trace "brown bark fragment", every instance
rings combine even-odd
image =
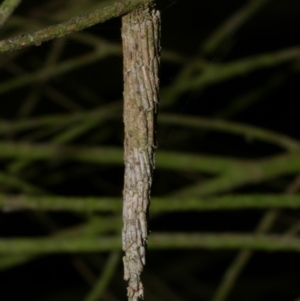
[[[158,76],[160,45],[160,14],[152,5],[140,7],[122,18],[122,32],[124,63],[124,121],[125,133],[124,150],[125,174],[123,196],[124,200],[123,209],[123,221],[122,242],[125,255],[123,259],[124,263],[124,279],[129,281],[128,286],[128,298],[133,301],[143,297],[143,286],[140,278],[145,262],[145,255],[148,231],[147,220],[153,169],[155,164],[154,150],[156,145],[155,136],[155,128],[159,91],[159,81]]]

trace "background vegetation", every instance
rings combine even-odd
[[[299,35],[299,0],[230,0],[194,1],[160,0],[158,4],[162,12],[161,102],[158,123],[158,147],[150,219],[151,232],[144,279],[147,300],[192,300],[295,301],[299,299],[300,241],[297,237],[299,229],[300,186],[299,81],[300,60]],[[0,136],[0,204],[1,208],[0,229],[0,264],[1,300],[85,300],[126,300],[126,284],[123,280],[120,246],[123,170],[122,76],[121,19],[116,18],[65,37],[16,51],[2,53],[0,57]],[[65,21],[80,14],[111,5],[114,1],[85,0],[69,1],[50,0],[42,1],[23,1],[1,28],[1,38],[5,39]]]

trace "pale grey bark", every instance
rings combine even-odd
[[[143,297],[143,287],[140,277],[144,266],[148,232],[147,221],[153,170],[155,165],[154,150],[156,146],[155,135],[155,128],[159,91],[159,84],[158,73],[160,54],[160,13],[151,5],[140,7],[122,18],[122,32],[124,63],[124,121],[125,133],[124,150],[125,174],[123,196],[124,200],[123,209],[123,223],[122,241],[125,254],[123,259],[124,265],[124,279],[129,281],[128,286],[128,298],[133,301]]]

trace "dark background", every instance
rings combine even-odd
[[[162,14],[162,58],[160,76],[162,93],[160,112],[215,118],[240,122],[279,132],[300,140],[299,121],[299,58],[275,65],[269,68],[262,68],[198,89],[191,89],[176,96],[171,103],[164,103],[164,90],[173,85],[184,66],[193,60],[202,60],[208,64],[224,64],[266,53],[271,54],[292,47],[298,47],[300,2],[295,0],[270,0],[250,18],[219,43],[214,50],[206,54],[203,48],[204,43],[227,19],[252,1],[195,1],[172,0],[157,2]],[[89,110],[117,101],[122,103],[122,56],[121,52],[63,74],[37,81],[1,94],[0,118],[14,123],[19,120],[47,115]],[[99,254],[57,255],[42,256],[0,272],[0,300],[73,300],[84,300],[105,263],[108,253]],[[149,251],[144,276],[146,300],[211,300],[226,270],[236,256],[237,251],[192,250]],[[31,162],[15,173],[11,169],[14,163],[13,159],[0,161],[2,171],[20,178],[54,195],[93,196],[121,196],[123,181],[123,165],[113,166],[51,160]],[[227,300],[286,301],[296,301],[300,296],[300,264],[299,255],[295,253],[273,253],[255,252],[240,275]],[[285,152],[280,148],[264,142],[250,141],[242,137],[198,128],[193,129],[161,123],[158,119],[158,152],[162,150],[248,159],[262,159]],[[207,232],[253,232],[264,213],[261,209],[248,211],[171,213],[157,216],[151,215],[150,228],[152,232]],[[62,21],[102,5],[101,1],[87,1],[86,10],[83,2],[49,0],[42,2],[33,0],[22,3],[6,26],[2,30],[2,39]],[[87,217],[64,213],[37,213],[29,212],[0,214],[0,232],[2,237],[36,237],[85,222]],[[0,78],[2,83],[11,79],[29,74],[42,68],[54,42],[45,42],[41,46],[1,55],[0,60]],[[63,144],[78,146],[111,146],[122,147],[123,139],[122,112]],[[186,171],[178,172],[156,169],[152,195],[162,196],[201,179],[209,179],[211,175]],[[121,19],[117,18],[85,30],[84,33],[101,38],[108,43],[121,44]],[[255,185],[248,185],[233,192],[252,193],[282,193],[297,175],[290,175]],[[53,138],[60,130],[33,138],[34,131],[8,132],[1,137],[2,143],[13,142],[53,143]],[[123,279],[121,260],[102,300],[125,300],[126,284]],[[91,46],[67,37],[57,62],[62,62],[90,51]],[[271,230],[282,234],[290,227],[299,222],[299,211],[281,211]],[[46,86],[54,88],[71,101],[54,101],[43,92]],[[17,194],[24,193],[20,187],[0,183],[1,193]],[[23,109],[34,90],[38,95],[38,99],[30,111]],[[77,273],[76,260],[85,263],[91,274]],[[185,63],[167,58],[169,51],[179,56]],[[234,103],[239,98],[243,106],[240,110]],[[23,18],[17,22],[14,16]],[[50,219],[50,226],[44,221]]]

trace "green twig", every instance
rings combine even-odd
[[[11,189],[15,190],[15,189],[31,194],[44,194],[47,192],[41,188],[26,182],[26,181],[23,180],[11,175],[1,172],[0,173],[0,182],[3,188],[4,184],[5,185]]]
[[[102,296],[110,281],[116,269],[121,257],[121,253],[117,251],[111,253],[107,261],[106,265],[105,265],[101,274],[95,285],[84,300],[85,301],[94,301],[101,300]]]
[[[264,251],[271,251],[300,252],[300,238],[283,237],[276,235],[263,235],[243,234],[225,233],[221,234],[201,233],[187,234],[189,233],[174,233],[170,234],[164,233],[152,234],[149,240],[149,248],[157,250],[166,249],[230,249],[234,250],[241,249],[248,249]],[[0,255],[15,254],[38,254],[61,253],[96,252],[104,251],[121,250],[121,242],[119,236],[103,237],[84,237],[61,238],[22,238],[6,239],[4,238],[0,240]]]
[[[239,10],[217,28],[217,29],[204,43],[202,47],[202,51],[207,55],[216,50],[224,40],[232,35],[248,20],[258,11],[271,0],[250,0],[245,6]]]
[[[245,266],[252,256],[254,252],[251,250],[242,250],[236,257],[230,265],[223,276],[222,280],[213,297],[212,301],[224,301],[228,296],[238,278],[238,277]],[[267,232],[271,227],[277,218],[279,214],[279,212],[275,210],[271,210],[264,215],[257,228],[256,232],[261,234]]]
[[[270,158],[250,161],[225,158],[214,156],[183,154],[178,154],[171,152],[159,152],[157,158],[157,166],[161,168],[165,168],[173,170],[181,170],[198,171],[210,173],[224,173],[221,177],[215,178],[199,185],[188,187],[174,193],[175,197],[183,196],[206,195],[225,191],[245,185],[258,183],[284,175],[291,174],[300,171],[300,158],[298,153],[290,153]],[[99,164],[121,164],[122,160],[122,153],[121,149],[115,148],[92,148],[70,147],[58,147],[50,145],[39,145],[17,144],[4,143],[0,145],[0,158],[21,158],[34,161],[47,159],[56,160],[69,160]]]
[[[300,148],[300,143],[299,141],[282,134],[249,125],[217,119],[211,119],[200,117],[186,116],[182,116],[174,114],[162,114],[159,115],[159,122],[165,124],[173,124],[186,127],[199,128],[221,131],[226,133],[244,136],[247,139],[256,139],[268,142],[273,143],[289,150],[296,150]],[[85,124],[91,123],[91,127],[95,120],[98,122],[109,118],[113,118],[117,115],[113,114],[121,109],[121,105],[118,101],[117,103],[106,105],[98,109],[91,111],[68,114],[61,114],[21,120],[17,120],[12,122],[8,121],[0,121],[0,133],[14,132],[27,130],[38,127],[45,126],[51,126],[61,124],[70,124],[73,122],[81,122]]]
[[[182,80],[182,73],[173,81],[172,85],[162,90],[161,98],[163,101],[165,106],[172,104],[182,93],[192,90],[199,90],[220,82],[229,80],[235,77],[245,75],[256,70],[270,68],[291,61],[300,60],[300,52],[298,47],[293,47],[293,48],[282,50],[275,52],[260,54],[252,57],[248,57],[223,64],[203,64],[204,61],[194,62],[188,73],[189,76],[186,76],[185,80]],[[198,71],[198,75],[194,74]]]
[[[40,82],[39,86],[34,86],[29,94],[25,99],[23,103],[20,107],[17,115],[21,117],[24,116],[28,116],[36,105],[45,89],[50,90],[45,84],[47,84],[44,82]],[[56,62],[57,62],[59,58],[62,54],[65,44],[66,41],[63,39],[59,39],[61,40],[57,40],[52,44],[48,54],[43,64],[43,67],[51,66],[52,65]],[[47,96],[51,98],[49,91],[47,91]],[[21,73],[24,75],[25,71],[21,69]],[[52,97],[52,100],[57,101],[55,100],[57,99]],[[73,103],[71,103],[72,109],[73,107]],[[52,87],[51,91],[52,90],[56,91]],[[68,101],[66,105],[69,105]],[[65,101],[63,104],[65,105]]]
[[[248,250],[241,250],[225,272],[219,285],[215,292],[214,296],[212,301],[225,301],[228,297],[238,278],[242,271],[245,267],[255,252]],[[280,211],[276,210],[269,210],[262,218],[257,227],[256,233],[265,233],[269,231],[273,225],[280,215]],[[286,191],[287,194],[292,195],[296,194],[299,189],[300,177],[298,175],[287,188]],[[296,232],[299,232],[299,224],[295,224],[289,231],[285,233],[285,238],[289,235],[295,235]]]
[[[0,271],[6,270],[19,265],[24,264],[32,260],[37,258],[37,256],[31,255],[16,255],[10,256],[8,253],[7,256],[1,256],[0,259]]]
[[[203,128],[213,130],[221,131],[226,133],[244,136],[247,139],[256,139],[275,144],[292,151],[300,148],[300,143],[299,141],[282,134],[249,125],[217,119],[211,119],[200,117],[186,116],[182,116],[174,114],[159,114],[159,123],[172,124],[195,128]],[[118,111],[121,107],[119,102],[117,102],[92,111],[85,112],[81,112],[74,114],[63,114],[16,121],[12,122],[6,121],[0,121],[0,132],[4,133],[14,131],[22,131],[42,126],[51,126],[61,124],[69,124],[75,121],[78,125],[78,121],[84,123],[84,128],[90,122],[92,127],[95,120],[98,122],[107,118],[111,118],[115,117],[114,111]],[[74,130],[77,132],[78,129]]]
[[[206,199],[196,198],[161,198],[153,197],[151,204],[151,213],[194,211],[231,210],[262,209],[271,208],[294,209],[300,208],[300,195],[274,195],[254,194],[252,195],[228,195]],[[0,194],[0,209],[4,212],[8,212],[24,210],[64,211],[83,212],[89,213],[92,212],[121,212],[122,208],[122,198],[102,197],[68,197],[46,196],[14,196]]]
[[[4,26],[3,25],[16,8],[21,2],[23,0],[4,0],[1,5],[0,8],[0,26]]]
[[[81,122],[85,124],[97,120],[99,124],[115,115],[120,111],[122,107],[121,102],[117,101],[109,104],[104,105],[91,111],[85,112],[76,112],[64,114],[60,114],[45,116],[37,117],[29,119],[20,119],[12,121],[8,121],[0,120],[0,133],[20,132],[47,126],[53,127],[59,125],[65,125],[67,126],[75,122],[76,123]]]
[[[93,237],[97,235],[109,233],[120,233],[122,225],[122,221],[119,216],[110,216],[105,218],[103,216],[99,218],[92,218],[85,224],[62,230],[54,233],[53,238],[60,237],[75,237],[73,236],[80,237]],[[38,256],[35,254],[27,254],[23,255],[8,255],[0,258],[0,271],[14,267],[18,265],[26,263],[34,259]]]
[[[255,184],[284,175],[296,173],[300,171],[300,157],[298,153],[292,153],[289,155],[281,155],[267,159],[262,160],[258,160],[249,164],[240,165],[238,168],[236,165],[219,177],[209,180],[204,183],[203,182],[195,184],[172,193],[173,197],[179,197],[186,196],[184,197],[199,196],[206,196],[222,192],[226,192],[244,186],[244,185]]]
[[[51,139],[53,143],[53,144],[58,145],[68,143],[82,135],[98,125],[98,120],[90,120],[90,122],[86,123],[76,124],[78,125],[72,125],[67,129],[61,133],[57,135]]]
[[[159,121],[163,123],[170,124],[174,124],[188,127],[197,128],[197,127],[220,131],[222,132],[239,135],[243,135],[247,140],[257,139],[266,142],[270,142],[278,145],[291,151],[300,150],[300,141],[298,141],[282,134],[260,128],[254,126],[241,124],[239,123],[222,120],[214,119],[210,119],[201,117],[185,116],[181,116],[173,114],[159,114]]]
[[[38,46],[42,43],[53,39],[63,37],[74,32],[79,31],[92,26],[96,24],[105,22],[113,18],[119,17],[131,11],[137,7],[149,3],[153,0],[129,0],[127,1],[122,1],[115,3],[110,6],[103,9],[95,10],[94,12],[75,17],[66,22],[48,27],[47,28],[5,40],[0,42],[0,53],[3,52],[15,50],[34,45]]]
[[[224,108],[220,108],[215,114],[214,112],[214,117],[223,119],[227,119],[232,117],[245,110],[249,107],[252,106],[260,101],[262,101],[267,98],[267,96],[278,89],[290,76],[290,72],[285,72],[282,70],[274,74],[264,83],[258,87],[254,88],[247,92],[232,99],[229,105]]]
[[[0,84],[0,94],[28,85],[34,82],[44,81],[52,77],[69,72],[75,69],[92,63],[101,58],[105,58],[106,57],[114,54],[114,50],[112,48],[108,49],[100,47],[86,54],[78,56],[69,60],[67,60],[59,64],[52,65],[35,72],[9,80]]]
[[[87,122],[79,124],[73,125],[70,126],[72,127],[67,129],[62,133],[58,134],[54,137],[51,139],[53,143],[53,144],[57,145],[69,142],[76,138],[98,124],[100,122],[96,119],[92,119]],[[20,170],[25,168],[25,167],[31,163],[31,160],[21,159],[17,161],[12,163],[9,167],[10,172],[15,173],[20,172]]]
[[[29,159],[33,161],[49,159],[54,160],[68,160],[98,164],[118,165],[123,164],[123,151],[119,148],[108,147],[98,148],[93,148],[57,146],[46,144],[39,145],[4,143],[0,144],[0,159],[9,158],[18,158]],[[215,156],[186,154],[187,153],[164,152],[162,151],[158,153],[156,162],[158,167],[178,170],[201,171],[211,173],[219,173],[228,171],[235,167],[241,167],[251,162],[250,161],[240,160]],[[289,162],[289,156],[286,160]]]

